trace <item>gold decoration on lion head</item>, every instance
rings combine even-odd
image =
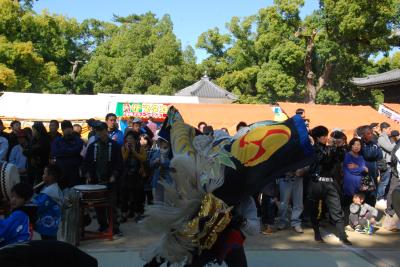
[[[179,236],[189,241],[201,250],[207,249],[211,249],[214,244],[217,240],[219,235],[228,225],[232,219],[231,210],[232,208],[228,207],[222,200],[209,193],[203,197],[200,209],[195,217],[186,224],[181,231],[177,231]]]

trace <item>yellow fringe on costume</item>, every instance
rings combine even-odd
[[[219,234],[227,227],[231,220],[232,216],[230,212],[232,208],[228,207],[224,202],[210,193],[209,193],[204,196],[202,201],[200,209],[196,217],[187,223],[183,230],[177,233],[178,235],[184,238],[189,240],[198,247],[202,250],[207,249],[211,249],[214,244],[217,240]],[[200,230],[200,221],[205,220],[204,226]]]

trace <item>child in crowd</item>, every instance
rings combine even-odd
[[[153,175],[151,183],[154,191],[153,197],[156,202],[164,202],[164,190],[163,186],[158,181],[164,181],[168,183],[172,183],[172,179],[169,174],[170,156],[170,146],[169,142],[161,137],[159,137],[157,141],[158,147],[152,150],[150,157],[150,168],[153,172]]]
[[[18,143],[18,144],[14,146],[11,150],[9,157],[9,162],[13,164],[18,168],[18,173],[19,171],[21,181],[26,182],[27,182],[27,158],[24,154],[24,149],[26,149],[29,141],[25,131],[24,130],[20,130],[16,132],[16,135]]]
[[[378,213],[377,209],[365,203],[364,204],[365,197],[363,193],[358,193],[353,195],[353,202],[350,206],[350,211],[349,220],[350,226],[354,229],[359,232],[364,232],[369,234],[373,234],[373,227],[375,223],[375,218],[377,217]]]
[[[30,219],[31,214],[29,208],[25,207],[25,205],[31,198],[33,194],[33,190],[31,186],[27,184],[23,183],[19,183],[14,186],[11,191],[10,203],[12,211],[11,215],[7,218],[3,220],[0,220],[0,248],[9,244],[18,243],[27,241],[31,240],[32,232],[30,229],[30,222],[34,218]]]
[[[61,218],[61,209],[63,201],[63,195],[61,190],[58,185],[57,181],[61,176],[61,171],[59,167],[55,165],[49,165],[44,169],[43,181],[45,185],[38,195],[36,195],[33,199],[32,203],[38,206],[38,218],[36,222],[35,229],[41,236],[42,240],[57,240],[57,236],[58,228]]]

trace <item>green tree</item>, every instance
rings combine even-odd
[[[391,56],[387,55],[380,59],[376,62],[371,61],[371,67],[368,74],[375,74],[384,72],[389,71],[395,69],[399,69],[400,67],[400,52],[396,52]]]
[[[388,51],[392,42],[392,31],[394,26],[398,25],[398,21],[396,1],[390,0],[379,1],[355,0],[351,1],[347,0],[320,0],[321,9],[305,21],[303,30],[298,33],[299,36],[304,36],[307,41],[306,68],[306,99],[310,102],[314,103],[320,90],[332,81],[341,81],[336,88],[341,95],[341,99],[349,99],[349,97],[356,88],[349,85],[349,75],[360,75],[361,65],[367,63],[369,55],[381,51]],[[339,77],[338,73],[347,75]],[[306,32],[305,36],[301,33]]]
[[[302,78],[299,69],[303,67],[304,50],[301,39],[297,39],[293,36],[301,21],[298,14],[298,7],[303,1],[291,1],[287,6],[285,1],[277,1],[276,5],[260,10],[257,15],[244,18],[233,17],[227,25],[230,37],[223,38],[213,35],[215,40],[227,40],[224,45],[219,44],[218,47],[228,47],[218,59],[217,53],[208,52],[215,49],[208,47],[207,51],[211,56],[203,62],[201,67],[205,69],[211,69],[220,85],[239,96],[239,102],[273,102],[287,98],[298,98],[298,91],[305,87],[300,85]]]
[[[49,14],[47,11],[37,14],[30,8],[34,1],[24,1],[22,6],[16,1],[4,0],[0,0],[0,34],[3,47],[11,47],[14,59],[5,53],[0,61],[2,65],[13,71],[16,76],[17,82],[12,86],[8,83],[2,88],[6,90],[27,91],[64,93],[74,88],[73,63],[77,61],[83,62],[88,59],[91,52],[87,47],[85,42],[82,42],[84,33],[82,27],[76,20],[67,18],[63,16]],[[44,85],[43,83],[44,79],[40,74],[38,69],[40,64],[44,65],[43,69],[48,72],[49,77]],[[14,58],[18,58],[18,65],[12,62],[17,62]],[[27,51],[32,55],[27,57]],[[19,55],[17,53],[26,53]],[[27,49],[20,49],[24,47]]]
[[[370,56],[378,52],[386,52],[399,43],[398,35],[392,33],[399,25],[399,0],[393,0],[321,0],[319,10],[302,20],[299,15],[299,11],[303,4],[304,0],[275,0],[274,5],[260,10],[256,15],[241,19],[234,17],[227,26],[229,33],[223,36],[218,31],[210,30],[202,35],[203,45],[198,45],[211,55],[201,63],[200,68],[210,70],[219,84],[240,96],[240,102],[272,102],[283,100],[329,103],[350,102],[371,102],[379,98],[375,93],[357,88],[350,83],[351,77],[359,77],[375,71],[379,68],[368,60]]]
[[[185,86],[195,78],[197,71],[193,49],[188,49],[182,52],[181,45],[173,32],[173,26],[170,17],[166,15],[160,19],[150,12],[143,15],[131,15],[126,18],[115,16],[115,20],[121,25],[113,30],[113,34],[97,47],[89,61],[82,69],[78,77],[78,88],[79,92],[134,93],[171,94]]]
[[[0,90],[9,90],[29,92],[37,92],[48,91],[53,86],[60,86],[60,81],[54,63],[45,63],[43,58],[37,53],[34,50],[33,44],[30,42],[17,42],[19,41],[9,42],[3,35],[0,39]]]

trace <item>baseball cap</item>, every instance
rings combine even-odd
[[[132,121],[132,123],[142,123],[142,120],[141,119],[136,117],[136,119],[135,117]]]

